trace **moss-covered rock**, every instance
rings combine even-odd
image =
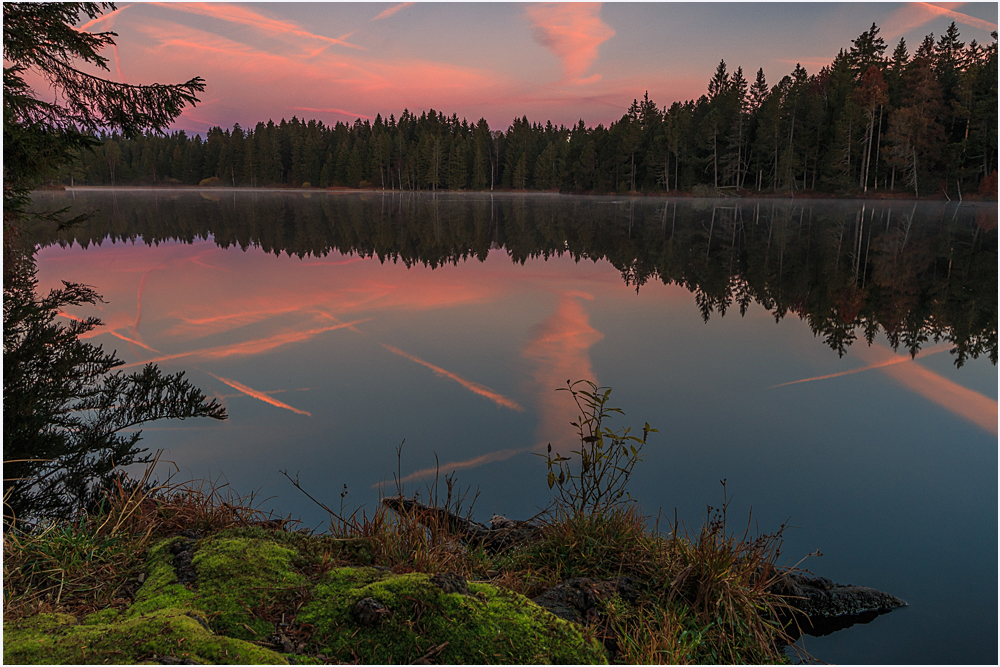
[[[115,622],[78,624],[74,617],[62,614],[40,614],[4,626],[4,664],[134,664],[140,662],[167,662],[191,664],[289,664],[278,653],[242,640],[216,635],[209,630],[203,616],[192,610],[171,608]]]
[[[6,663],[133,663],[141,661],[282,664],[293,651],[299,663],[322,656],[344,661],[398,664],[424,659],[447,663],[607,663],[601,643],[583,634],[580,627],[558,618],[521,595],[486,584],[456,585],[451,579],[414,573],[398,575],[378,568],[315,569],[300,550],[300,540],[281,533],[232,530],[199,540],[174,538],[157,543],[148,554],[145,581],[126,611],[104,610],[88,616],[81,622],[69,615],[41,614],[5,626],[4,659]],[[365,598],[371,614],[359,614],[355,607]],[[180,583],[175,563],[183,563],[185,583]],[[258,645],[273,642],[284,654]]]
[[[425,657],[447,664],[536,664],[540,663],[577,664],[607,663],[606,653],[600,643],[581,634],[579,627],[559,619],[519,594],[483,584],[468,583],[468,594],[446,592],[426,574],[396,575],[370,568],[344,568],[331,571],[315,588],[313,600],[304,606],[298,617],[299,621],[314,626],[313,640],[329,655],[345,661],[387,664],[411,663]],[[354,609],[359,602],[368,598],[374,599],[389,611],[375,627],[367,627],[357,621]]]

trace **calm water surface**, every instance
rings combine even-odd
[[[818,549],[803,565],[838,582],[872,586],[903,597],[911,606],[826,637],[805,637],[804,647],[824,662],[873,663],[997,663],[997,205],[639,199],[559,196],[77,190],[37,195],[40,207],[98,211],[87,225],[72,232],[41,234],[38,267],[43,289],[67,279],[93,285],[107,302],[92,310],[107,324],[93,339],[136,367],[153,360],[166,371],[187,370],[192,381],[227,404],[228,422],[162,422],[144,430],[144,443],[194,477],[222,478],[239,490],[259,489],[271,506],[319,527],[326,517],[277,472],[297,473],[306,489],[335,506],[346,483],[348,506],[375,504],[379,486],[399,470],[411,491],[432,480],[435,465],[481,491],[476,516],[528,517],[548,501],[544,462],[533,452],[571,449],[573,409],[559,388],[569,379],[589,378],[614,388],[613,402],[627,412],[621,424],[658,427],[630,489],[645,511],[701,525],[708,505],[720,505],[724,477],[738,524],[750,512],[762,532],[790,523],[781,560],[791,564]]]

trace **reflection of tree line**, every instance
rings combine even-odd
[[[665,201],[509,196],[434,197],[429,195],[257,196],[220,194],[218,201],[185,195],[88,195],[81,198],[83,207],[102,209],[85,228],[44,236],[43,244],[62,243],[74,238],[85,246],[106,239],[151,242],[213,238],[220,247],[259,247],[270,253],[302,256],[336,252],[433,267],[473,258],[484,260],[491,248],[502,248],[515,262],[566,254],[578,259],[608,259],[637,290],[651,279],[681,285],[692,291],[705,319],[738,305],[741,315],[755,301],[780,319],[791,312],[807,320],[813,332],[841,355],[859,336],[870,341],[883,330],[892,344],[915,354],[929,340],[946,340],[956,346],[956,365],[985,353],[997,362],[997,241],[995,205],[880,205],[826,202],[733,204],[708,201],[679,204]]]

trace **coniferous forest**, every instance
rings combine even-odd
[[[519,117],[504,131],[492,130],[483,118],[474,123],[432,110],[332,125],[298,119],[259,122],[254,128],[210,129],[205,136],[148,133],[129,140],[115,134],[100,136],[101,146],[86,152],[60,175],[64,184],[336,187],[417,190],[529,190],[575,192],[690,192],[695,194],[815,192],[846,196],[889,192],[912,196],[959,199],[973,192],[995,198],[997,189],[997,32],[991,44],[964,43],[954,22],[942,36],[927,35],[914,51],[902,38],[891,51],[874,23],[818,73],[809,74],[801,65],[772,85],[761,68],[751,77],[721,61],[701,98],[660,107],[647,96],[634,101],[622,118],[606,127],[544,125]]]

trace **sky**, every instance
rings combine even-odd
[[[111,29],[119,34],[116,47],[108,51],[110,78],[135,84],[176,83],[199,75],[207,81],[200,103],[177,119],[172,129],[203,133],[212,126],[228,127],[297,116],[330,124],[432,109],[473,121],[484,117],[493,129],[506,129],[515,117],[527,116],[530,121],[571,125],[582,119],[591,126],[616,120],[645,92],[660,106],[701,96],[721,58],[733,70],[740,65],[750,80],[760,67],[773,85],[799,62],[813,74],[875,22],[891,49],[904,36],[912,52],[926,33],[941,34],[954,20],[964,40],[989,43],[997,24],[997,3],[468,3],[464,2],[346,3],[118,3],[116,11],[78,27],[93,32]]]

